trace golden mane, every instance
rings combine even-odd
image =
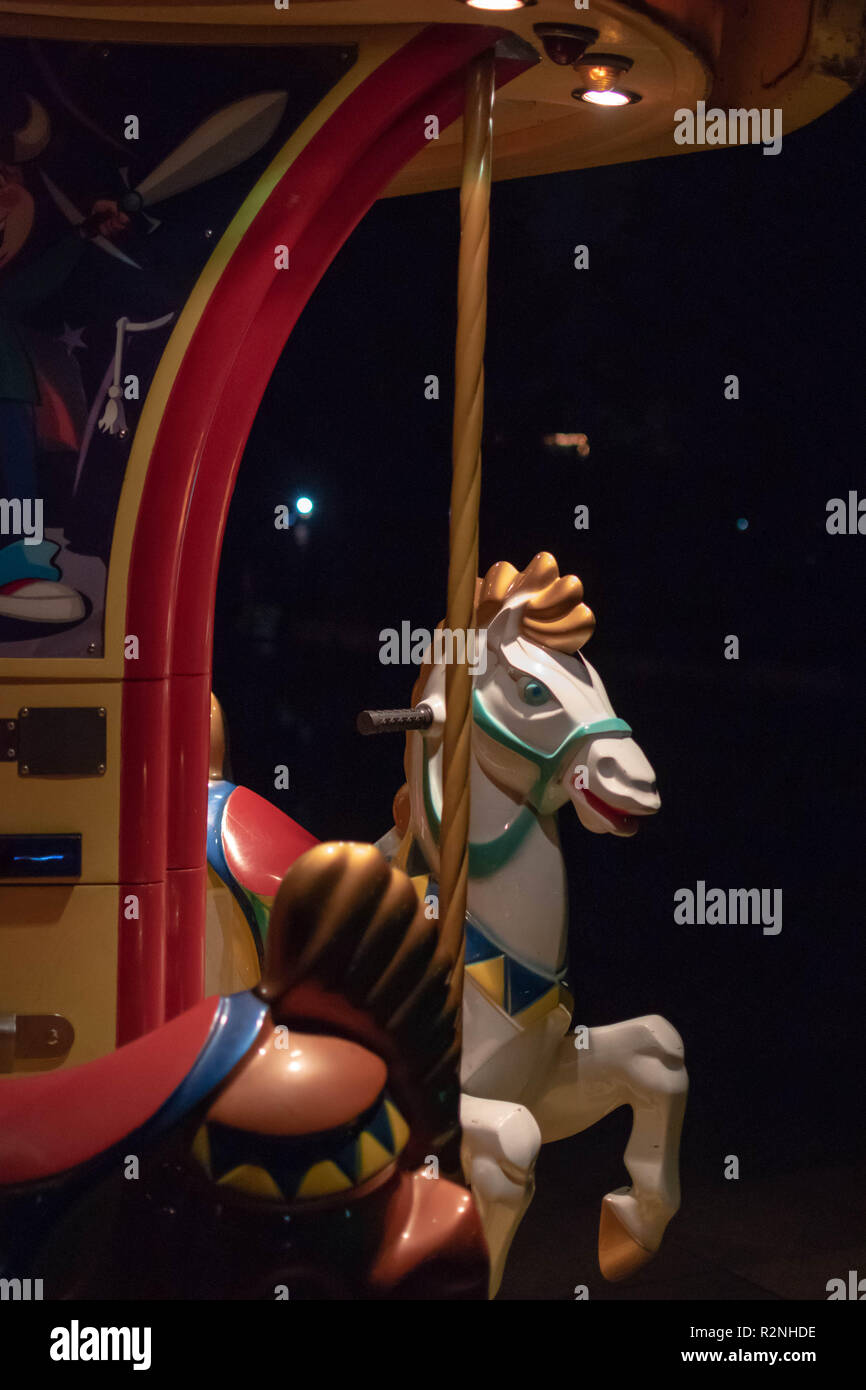
[[[539,552],[522,572],[504,560],[492,566],[476,586],[476,619],[478,627],[487,627],[507,603],[519,595],[529,594],[525,605],[521,605],[520,630],[524,636],[552,649],[570,653],[579,650],[591,637],[595,624],[594,614],[583,602],[583,585],[576,575],[560,576],[556,559],[548,552]]]
[[[576,575],[560,576],[556,559],[547,552],[539,552],[522,572],[505,560],[495,563],[482,579],[476,579],[474,626],[486,629],[508,601],[524,593],[529,595],[520,613],[520,631],[526,637],[552,649],[570,653],[578,650],[590,639],[595,627],[595,616],[583,601],[583,584]],[[413,707],[420,701],[432,669],[432,662],[424,661],[413,687],[411,701]]]

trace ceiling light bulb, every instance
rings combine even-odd
[[[580,99],[587,103],[607,107],[617,107],[630,104],[635,100],[634,96],[626,93],[614,90],[606,90],[590,89],[580,93]]]
[[[463,0],[469,7],[487,11],[511,11],[518,10],[536,2],[536,0]]]

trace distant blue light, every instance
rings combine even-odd
[[[743,518],[739,518],[736,523],[737,529],[742,532],[748,529],[749,523],[747,519]]]
[[[296,500],[296,508],[299,514],[304,515],[309,515],[313,510],[313,502],[309,497],[303,496]]]

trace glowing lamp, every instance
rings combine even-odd
[[[518,10],[535,4],[537,0],[461,0],[468,6],[479,10],[504,12]]]
[[[314,504],[310,498],[303,496],[296,500],[296,510],[301,515],[308,515],[312,513]]]
[[[615,90],[601,90],[587,89],[574,94],[581,100],[589,104],[605,107],[614,107],[632,104],[638,98],[633,94]]]
[[[641,99],[639,94],[622,89],[621,78],[632,68],[632,60],[624,57],[611,55],[591,54],[582,62],[575,65],[575,69],[582,78],[584,84],[571,94],[574,98],[595,106],[614,107],[633,104]]]

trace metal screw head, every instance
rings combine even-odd
[[[103,707],[99,707],[97,711],[99,717],[106,717],[106,709]]]
[[[97,771],[99,775],[104,775],[106,770],[105,764],[101,763],[97,765]]]
[[[96,642],[89,642],[87,649],[87,653],[91,655],[96,654],[97,650],[97,646]]]
[[[30,710],[26,706],[19,711],[19,717],[23,718],[29,716]]]
[[[8,731],[14,731],[15,727],[15,720],[6,720],[6,727]]]
[[[17,755],[15,748],[8,748],[6,755],[8,759],[15,759]]]
[[[29,765],[22,764],[19,769],[21,775],[25,776],[29,774]]]

